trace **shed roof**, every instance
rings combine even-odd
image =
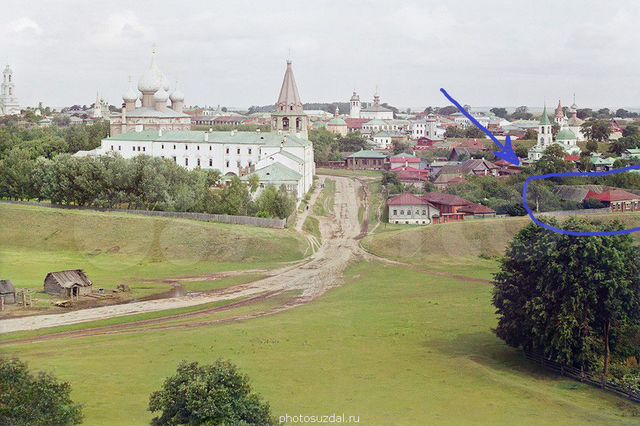
[[[92,282],[87,276],[83,270],[77,269],[79,270],[68,270],[56,272],[49,272],[45,278],[46,281],[51,276],[62,288],[70,288],[75,285],[79,285],[83,287],[87,287],[92,286]]]
[[[9,280],[0,280],[0,294],[4,294],[15,293],[15,287],[11,281]]]

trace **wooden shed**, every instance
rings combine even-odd
[[[51,272],[46,275],[44,282],[44,291],[48,294],[64,298],[72,298],[92,293],[92,282],[83,271],[78,269],[79,270],[69,270],[57,272]]]
[[[4,304],[16,304],[16,294],[15,287],[10,280],[0,280],[0,297],[4,298]]]

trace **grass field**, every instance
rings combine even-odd
[[[495,318],[490,302],[491,286],[447,277],[435,277],[412,269],[362,262],[348,269],[345,285],[330,292],[314,303],[272,316],[214,326],[160,330],[142,329],[134,333],[47,341],[31,344],[0,346],[0,353],[17,356],[30,362],[32,367],[49,370],[73,384],[73,398],[85,404],[86,424],[142,424],[150,422],[151,414],[145,411],[148,397],[183,359],[210,362],[219,357],[231,359],[252,377],[256,389],[271,403],[274,414],[323,414],[342,413],[360,416],[361,424],[640,424],[640,409],[618,398],[573,381],[546,374],[524,360],[518,352],[507,347],[491,333]]]
[[[149,281],[182,276],[200,275],[232,270],[269,269],[282,263],[301,259],[307,246],[303,238],[291,230],[278,230],[244,226],[139,216],[0,204],[0,278],[11,279],[17,287],[41,289],[46,272],[68,269],[84,269],[97,287],[112,288],[121,283],[130,284],[138,296],[167,290],[167,284]]]

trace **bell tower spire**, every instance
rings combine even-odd
[[[295,78],[293,72],[291,60],[287,60],[287,65],[283,81],[278,99],[276,103],[276,110],[272,115],[272,127],[274,131],[295,135],[307,139],[308,137],[308,118],[304,112],[302,103],[300,99]]]

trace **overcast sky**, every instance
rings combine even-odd
[[[640,107],[640,2],[537,1],[533,2],[463,1],[296,1],[170,1],[2,0],[0,19],[0,61],[9,60],[13,68],[17,94],[22,105],[34,105],[39,101],[56,106],[92,103],[98,90],[113,104],[119,105],[130,74],[136,81],[149,64],[152,44],[158,44],[158,64],[173,84],[177,79],[188,104],[240,106],[275,103],[289,52],[303,102],[348,100],[354,88],[364,100],[370,100],[377,85],[383,102],[404,107],[446,104],[437,89],[444,87],[463,104],[505,106],[555,104],[559,98],[570,105],[574,91],[579,106]]]

